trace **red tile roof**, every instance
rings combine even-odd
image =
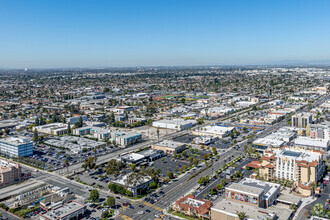
[[[253,161],[246,165],[247,167],[256,168],[261,168],[262,167],[260,162],[258,161]]]
[[[187,211],[190,209],[194,209],[197,213],[203,215],[208,213],[212,205],[212,202],[205,200],[195,199],[194,195],[191,194],[187,196],[181,198],[175,202],[182,210]],[[189,198],[204,202],[204,204],[198,207],[187,205],[189,204],[184,204],[183,202],[188,199]]]

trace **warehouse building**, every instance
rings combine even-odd
[[[161,120],[153,122],[152,125],[154,127],[161,128],[174,129],[179,131],[184,130],[191,128],[197,124],[198,123],[194,120],[190,120],[178,119],[169,120],[163,119],[165,120]]]

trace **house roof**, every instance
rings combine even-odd
[[[205,200],[195,199],[194,195],[190,194],[190,195],[183,197],[176,201],[175,204],[179,206],[182,210],[188,211],[189,209],[193,209],[199,214],[204,215],[208,213],[212,205],[212,202]]]

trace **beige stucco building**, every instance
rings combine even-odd
[[[11,162],[4,160],[0,160],[0,186],[3,186],[12,184],[16,182],[20,181],[21,177],[21,166],[17,163]]]
[[[169,140],[165,140],[163,141],[152,145],[151,148],[155,150],[161,150],[166,154],[170,153],[168,154],[179,153],[186,149],[186,144],[184,143],[177,142]]]
[[[320,181],[322,175],[324,171],[325,167],[323,160],[323,152],[315,151],[309,151],[301,149],[296,149],[282,148],[271,151],[266,151],[264,155],[261,158],[262,162],[254,161],[247,165],[247,167],[255,168],[259,169],[259,176],[267,180],[269,180],[274,178],[279,179],[283,179],[293,181],[296,185],[299,192],[304,195],[308,196],[312,194],[312,185]]]

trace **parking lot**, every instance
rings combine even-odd
[[[118,148],[113,146],[96,149],[95,152],[92,150],[85,152],[81,154],[72,154],[68,149],[64,149],[53,147],[43,144],[39,144],[34,146],[34,155],[29,157],[29,158],[43,162],[45,171],[46,170],[48,170],[52,171],[66,167],[65,161],[68,160],[69,165],[70,165],[82,162],[84,159],[93,156],[99,156],[113,152],[117,150],[118,150]]]

